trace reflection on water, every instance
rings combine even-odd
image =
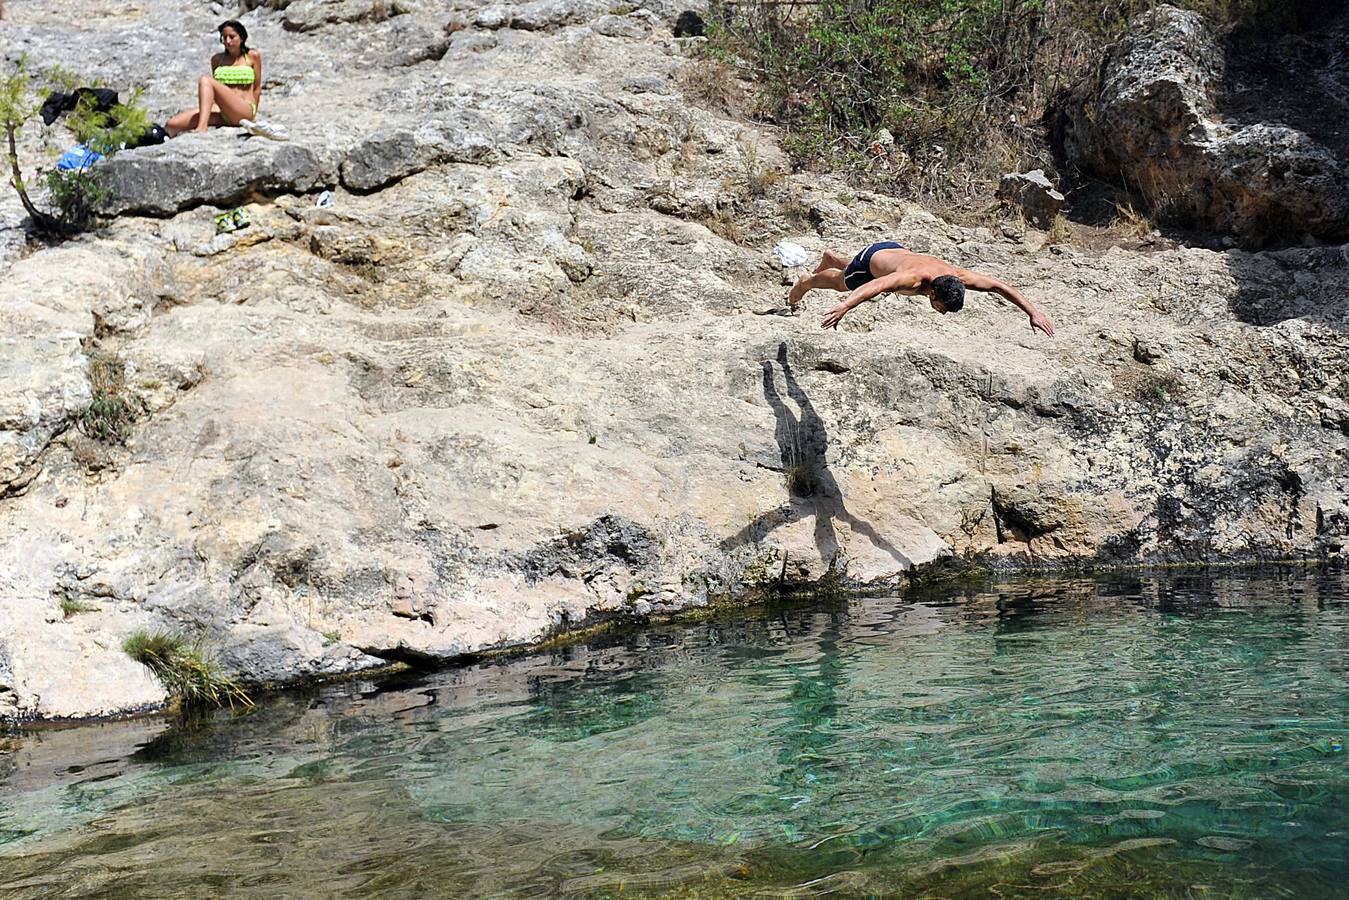
[[[128,722],[24,735],[0,760],[0,894],[7,896],[558,896],[910,895],[943,896],[1340,896],[1349,873],[1349,688],[1349,578],[1344,573],[1293,573],[1039,582],[769,611],[652,629],[541,655],[378,684],[353,682],[273,699],[254,712],[188,727]]]

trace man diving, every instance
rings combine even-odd
[[[830,309],[822,321],[822,328],[834,328],[848,312],[860,304],[886,293],[927,296],[933,309],[942,314],[959,311],[963,307],[965,289],[999,294],[1028,315],[1030,327],[1052,337],[1054,333],[1053,323],[1016,289],[997,279],[974,271],[957,267],[935,257],[914,252],[893,241],[872,243],[849,262],[831,250],[825,250],[819,263],[812,274],[801,276],[789,291],[788,300],[792,310],[799,308],[803,297],[810,289],[825,288],[841,292],[850,292],[847,298]]]

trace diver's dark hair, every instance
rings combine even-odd
[[[932,286],[934,298],[942,303],[948,312],[956,312],[963,308],[964,303],[965,287],[960,279],[951,275],[945,275],[932,280]]]
[[[240,51],[241,55],[247,55],[250,49],[247,44],[248,38],[248,33],[246,28],[239,20],[227,20],[220,24],[217,29],[218,33],[223,36],[223,29],[230,28],[238,34],[241,40]]]

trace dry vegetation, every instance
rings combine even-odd
[[[753,0],[742,3],[714,3],[708,13],[709,40],[700,60],[683,74],[683,89],[693,100],[724,111],[741,105],[759,119],[783,126],[794,167],[841,173],[860,186],[919,200],[939,210],[987,196],[989,183],[1004,172],[1038,167],[1055,172],[1045,115],[1071,86],[1092,75],[1129,19],[1156,4],[1154,0],[829,0],[806,4]],[[1177,0],[1226,28],[1291,28],[1303,23],[1314,9],[1309,0]],[[1122,210],[1120,227],[1137,231],[1149,224],[1143,216]],[[737,97],[741,79],[753,84],[753,97]],[[1051,229],[1054,240],[1067,238],[1066,229]]]

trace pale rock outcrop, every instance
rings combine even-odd
[[[1067,103],[1063,149],[1071,162],[1110,181],[1122,178],[1127,187],[1140,193],[1161,220],[1227,234],[1253,244],[1298,242],[1305,235],[1336,242],[1349,238],[1349,162],[1298,130],[1276,122],[1234,122],[1224,118],[1215,101],[1224,60],[1216,38],[1198,14],[1163,5],[1138,16],[1103,67],[1101,80],[1078,93]]]
[[[1007,173],[1002,176],[997,193],[997,197],[1019,208],[1028,220],[1042,228],[1048,228],[1065,204],[1065,197],[1056,190],[1041,168],[1025,173]]]
[[[398,3],[384,0],[291,0],[276,7],[284,10],[283,25],[287,30],[304,32],[331,26],[387,17],[391,11],[397,11]]]
[[[231,140],[221,140],[221,134],[184,135],[160,145],[124,151],[98,166],[104,182],[115,194],[105,209],[111,214],[136,213],[154,215],[168,215],[206,203],[227,208],[247,199],[254,193],[301,193],[337,184],[337,155],[300,142],[277,142],[236,132]]]

